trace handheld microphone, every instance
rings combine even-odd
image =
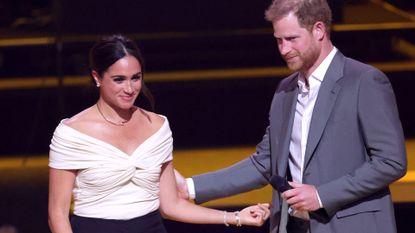
[[[278,175],[274,175],[270,178],[269,182],[273,188],[277,190],[281,193],[282,193],[290,189],[292,189],[288,182],[285,178]]]

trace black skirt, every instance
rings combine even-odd
[[[96,218],[92,218],[84,217],[73,215],[71,218],[71,224],[73,233],[166,233],[165,227],[164,227],[161,216],[157,210],[146,215],[132,219],[128,220],[113,220]]]

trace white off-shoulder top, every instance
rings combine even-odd
[[[108,219],[130,219],[141,216],[159,209],[159,181],[162,163],[172,160],[173,140],[167,117],[162,116],[165,120],[160,129],[137,147],[133,153],[129,155],[112,145],[103,141],[80,132],[66,125],[63,119],[54,132],[50,147],[49,166],[56,169],[78,170],[73,190],[74,208],[74,214],[79,216]]]

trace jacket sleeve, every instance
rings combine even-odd
[[[260,188],[268,184],[268,180],[270,172],[270,156],[269,133],[269,128],[268,126],[261,142],[256,147],[256,152],[247,158],[237,163],[226,168],[192,177],[195,185],[196,197],[196,203],[200,203],[219,198],[230,196],[241,193]]]

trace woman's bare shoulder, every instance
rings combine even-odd
[[[64,124],[72,128],[79,130],[84,131],[84,128],[89,128],[91,127],[91,123],[97,122],[96,118],[96,114],[93,113],[93,107],[90,107],[78,113],[70,118],[66,120],[65,120]]]
[[[163,125],[166,120],[165,118],[158,114],[141,108],[137,108],[137,111],[139,111],[141,115],[145,117],[153,127],[158,128],[159,128]]]

